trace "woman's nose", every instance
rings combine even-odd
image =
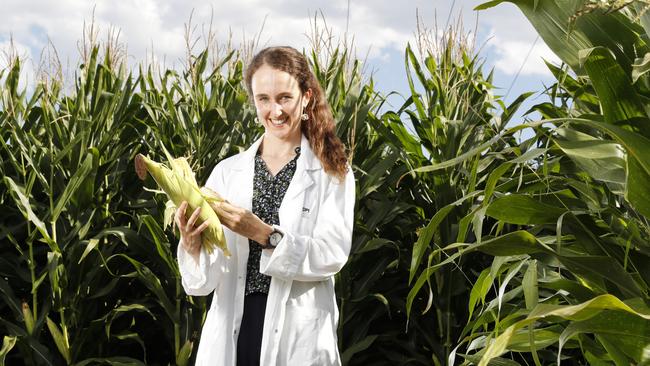
[[[280,116],[282,113],[282,107],[279,103],[275,102],[271,104],[271,113],[274,117],[276,116]]]

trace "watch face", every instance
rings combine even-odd
[[[282,234],[278,232],[273,232],[270,236],[269,240],[270,244],[270,245],[274,247],[278,245],[278,244],[282,238]]]

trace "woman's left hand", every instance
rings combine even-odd
[[[220,201],[211,205],[211,206],[220,219],[221,223],[234,232],[253,240],[265,246],[268,245],[268,240],[269,236],[273,231],[273,227],[267,224],[249,210],[233,205],[226,201]]]

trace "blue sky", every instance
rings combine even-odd
[[[477,14],[472,8],[484,1],[476,0],[402,0],[313,0],[309,1],[293,0],[113,0],[109,1],[65,0],[54,1],[38,0],[3,0],[3,10],[0,14],[0,50],[7,49],[11,37],[20,54],[29,61],[24,74],[28,81],[33,79],[42,51],[49,41],[53,44],[64,66],[70,68],[76,64],[79,58],[78,48],[85,22],[89,23],[94,13],[95,23],[99,28],[98,39],[105,39],[109,30],[119,31],[119,39],[127,45],[128,60],[131,65],[153,57],[168,67],[180,67],[185,56],[184,28],[192,12],[192,22],[196,25],[208,24],[211,18],[219,40],[224,43],[231,35],[235,42],[245,38],[250,40],[266,22],[259,40],[262,45],[288,44],[297,48],[308,47],[309,43],[307,37],[317,11],[322,13],[333,35],[353,37],[360,58],[367,56],[367,69],[374,71],[376,85],[382,90],[408,91],[404,74],[404,49],[408,41],[413,44],[417,11],[424,26],[432,29],[436,18],[439,27],[445,24],[450,13],[453,19],[462,18],[466,28],[474,30]],[[485,59],[486,72],[494,68],[497,94],[504,94],[512,84],[507,100],[512,100],[524,91],[538,91],[553,81],[541,58],[557,62],[556,58],[540,39],[536,41],[536,33],[515,6],[506,3],[478,13],[477,44],[482,46],[481,56]],[[542,97],[530,102],[541,102]]]

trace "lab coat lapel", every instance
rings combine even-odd
[[[301,141],[301,153],[297,160],[296,170],[284,197],[279,210],[279,214],[280,226],[286,227],[289,231],[295,231],[299,222],[301,216],[304,199],[305,190],[314,184],[313,171],[318,168],[320,162],[315,163],[314,160],[317,160],[310,147],[309,142],[303,134]]]
[[[251,145],[239,158],[237,162],[233,164],[232,173],[232,184],[229,185],[233,191],[231,193],[231,203],[237,206],[244,208],[248,210],[252,210],[253,185],[254,175],[254,159],[263,138],[263,135]]]
[[[230,187],[231,191],[228,199],[236,206],[244,208],[248,210],[252,210],[252,205],[254,173],[254,159],[263,137],[261,137],[251,145],[239,158],[233,165],[231,172],[232,175],[228,177],[231,182],[228,186]],[[240,235],[236,235],[237,241],[236,245],[238,269],[240,275],[245,276],[246,265],[248,260],[249,248],[248,239]]]

